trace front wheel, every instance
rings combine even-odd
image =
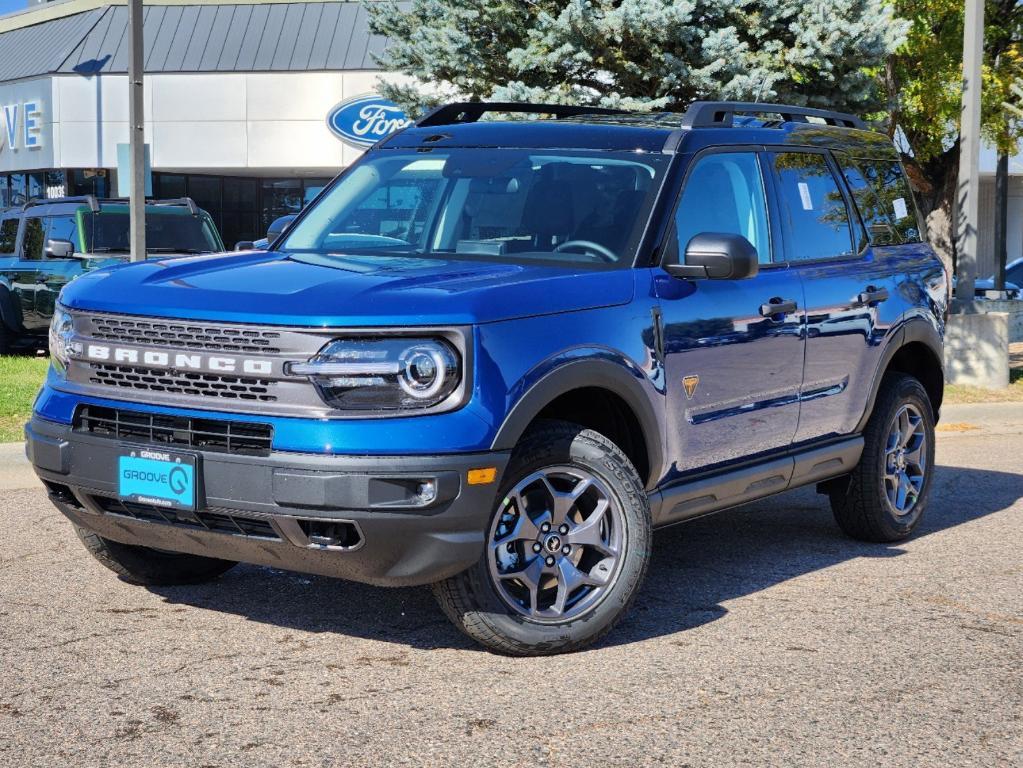
[[[836,484],[829,494],[834,515],[840,527],[853,538],[874,542],[893,542],[908,538],[919,523],[924,511],[933,473],[935,440],[934,423],[930,401],[922,385],[914,378],[904,374],[887,374],[882,382],[875,406],[864,433],[864,449],[859,463],[846,484]]]
[[[545,655],[577,650],[602,638],[627,611],[639,589],[648,564],[651,544],[651,522],[646,496],[638,474],[624,453],[602,434],[569,423],[549,421],[530,430],[517,447],[508,468],[488,530],[487,543],[479,563],[462,573],[434,586],[434,592],[444,612],[462,631],[489,649],[512,655]]]

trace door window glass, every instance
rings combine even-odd
[[[822,154],[789,152],[773,155],[773,163],[779,185],[781,203],[789,220],[791,233],[790,258],[797,261],[845,257],[855,255],[846,201],[826,159]]]
[[[46,239],[70,241],[73,245],[75,250],[78,251],[80,247],[78,233],[78,223],[76,215],[48,216],[45,221],[46,228],[45,235]]]
[[[756,153],[721,153],[706,156],[698,160],[686,183],[676,213],[676,223],[681,260],[687,244],[695,235],[705,232],[727,233],[742,235],[756,248],[760,263],[770,263],[771,257],[766,201],[760,165]]]
[[[43,220],[39,217],[30,217],[25,219],[25,229],[22,248],[22,258],[28,260],[41,260],[43,255],[44,235],[44,227]]]
[[[9,218],[0,222],[0,255],[14,254],[19,220],[16,218]]]

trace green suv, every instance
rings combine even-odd
[[[84,273],[100,267],[129,260],[129,214],[127,200],[106,200],[86,196],[32,201],[23,206],[0,212],[0,355],[16,347],[30,347],[43,345],[57,297],[64,284]],[[160,258],[221,252],[225,249],[212,217],[188,198],[178,200],[152,201],[146,205],[146,234],[147,256]]]

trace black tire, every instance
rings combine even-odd
[[[169,586],[202,583],[216,578],[235,566],[236,562],[188,554],[166,552],[141,546],[129,545],[106,539],[87,529],[76,525],[76,533],[89,552],[103,565],[129,583],[150,586]]]
[[[834,483],[829,495],[835,519],[845,533],[858,540],[883,543],[900,541],[909,537],[920,522],[925,509],[933,477],[935,440],[933,411],[927,393],[918,380],[905,374],[891,373],[884,377],[864,434],[864,449],[859,463],[846,483]],[[926,462],[921,487],[912,506],[903,514],[898,514],[889,501],[885,480],[887,443],[895,418],[906,404],[920,413],[925,441],[922,451]]]
[[[0,318],[0,355],[8,355],[11,349],[11,333],[5,324],[2,318]]]
[[[650,560],[652,528],[647,497],[637,471],[619,447],[601,434],[567,422],[542,421],[529,430],[514,451],[500,488],[488,531],[488,543],[479,562],[464,572],[434,585],[434,594],[444,612],[461,631],[490,650],[513,656],[540,656],[575,651],[595,642],[607,634],[628,610],[640,588]],[[490,570],[489,539],[504,499],[519,482],[550,466],[577,468],[594,477],[609,491],[609,500],[619,504],[623,541],[613,576],[603,585],[600,599],[578,616],[562,621],[541,623],[515,612],[499,596]]]

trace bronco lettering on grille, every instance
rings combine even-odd
[[[253,375],[270,375],[274,371],[271,361],[230,356],[189,353],[175,353],[156,350],[142,350],[134,348],[90,343],[84,349],[84,358],[91,361],[122,363],[158,368],[223,373],[241,373]]]

